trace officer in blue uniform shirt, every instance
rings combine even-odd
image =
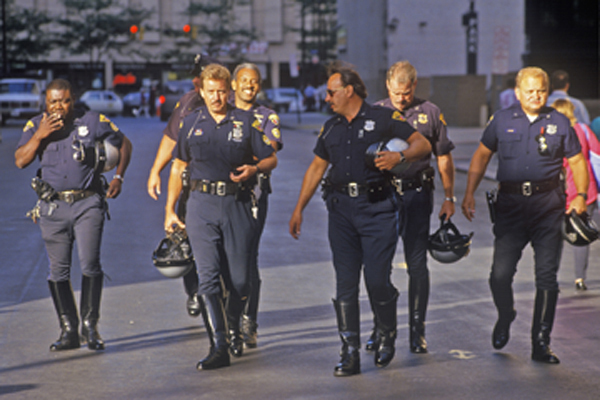
[[[262,172],[268,173],[278,165],[276,156],[268,138],[257,129],[258,125],[252,113],[233,108],[226,103],[230,90],[231,77],[229,71],[223,66],[212,64],[204,69],[200,76],[201,84],[200,91],[207,104],[185,117],[174,152],[175,159],[170,174],[164,228],[170,232],[175,225],[186,229],[195,257],[199,275],[199,285],[198,292],[205,305],[204,320],[211,343],[209,354],[196,365],[199,370],[212,369],[230,366],[228,328],[223,305],[221,277],[225,278],[229,291],[229,302],[236,302],[229,310],[236,313],[231,317],[239,321],[249,290],[249,267],[255,239],[258,232],[258,210],[253,190],[256,183],[256,175]],[[181,173],[189,165],[191,194],[187,206],[185,224],[179,219],[175,210],[176,201],[182,188]],[[242,355],[231,348],[234,357]]]
[[[573,173],[576,188],[580,195],[572,201],[567,212],[575,211],[579,214],[586,211],[586,197],[589,180],[586,163],[578,139],[567,118],[553,109],[545,106],[548,95],[548,76],[541,68],[528,67],[519,71],[516,80],[516,95],[519,102],[494,114],[488,123],[478,148],[471,159],[462,211],[469,221],[475,216],[475,204],[474,193],[482,178],[493,153],[498,152],[497,179],[500,183],[495,208],[495,222],[493,230],[495,236],[493,260],[489,282],[498,318],[492,333],[493,348],[501,349],[508,343],[510,325],[516,317],[512,287],[513,278],[524,247],[531,242],[534,252],[536,295],[531,333],[532,345],[532,360],[556,365],[560,361],[550,348],[550,334],[552,330],[559,290],[557,276],[562,250],[561,224],[565,208],[565,195],[560,179],[563,158],[567,159]]]
[[[418,160],[431,151],[430,143],[406,122],[399,111],[371,106],[364,101],[367,95],[365,86],[357,72],[346,66],[333,66],[328,80],[326,100],[336,114],[324,124],[315,147],[315,156],[304,177],[298,201],[289,223],[290,233],[295,239],[299,238],[303,211],[330,166],[325,185],[325,199],[329,215],[329,238],[336,278],[336,295],[334,302],[342,345],[341,360],[334,369],[334,376],[347,376],[360,373],[360,318],[358,298],[360,277],[363,266],[365,282],[381,339],[373,360],[378,367],[386,367],[394,357],[397,320],[396,306],[398,294],[390,279],[392,264],[401,222],[399,216],[400,206],[396,188],[392,186],[389,171],[402,162]],[[371,144],[391,139],[400,138],[410,145],[404,152],[381,151],[375,161],[376,170],[369,169],[365,162],[365,153]]]
[[[404,227],[401,234],[409,279],[409,342],[411,353],[427,353],[427,343],[425,339],[425,320],[428,302],[430,285],[427,263],[427,251],[430,223],[430,216],[433,210],[434,169],[430,166],[431,152],[415,162],[408,169],[397,176],[401,180],[404,210],[403,215]],[[454,165],[451,153],[454,147],[447,134],[446,123],[438,107],[431,102],[414,97],[417,81],[417,70],[407,61],[398,61],[388,70],[386,85],[390,97],[375,104],[400,110],[410,125],[429,140],[437,160],[437,164],[445,195],[444,201],[438,215],[448,219],[455,213],[454,180]],[[377,345],[377,331],[375,328],[366,345],[367,350],[373,350]]]
[[[235,68],[233,75],[232,87],[235,94],[235,106],[240,109],[252,112],[259,124],[259,128],[269,139],[275,151],[279,151],[283,147],[278,116],[273,110],[257,103],[256,100],[261,88],[261,76],[258,67],[251,63],[242,63]],[[261,282],[258,267],[258,249],[267,214],[268,204],[268,196],[271,192],[270,174],[262,173],[258,175],[257,191],[259,232],[254,243],[254,252],[250,268],[251,280],[251,291],[242,316],[242,325],[243,343],[250,348],[255,348],[257,344],[257,321],[259,298]],[[241,353],[241,338],[232,338],[234,341],[233,346]],[[240,322],[231,320],[229,325],[234,327]],[[229,317],[233,313],[227,313]]]
[[[57,78],[46,87],[46,111],[27,122],[15,153],[16,167],[23,168],[30,165],[37,156],[40,161],[40,169],[32,184],[40,199],[32,212],[34,222],[38,217],[50,264],[48,283],[62,330],[59,338],[49,349],[55,351],[79,348],[81,344],[87,344],[90,350],[104,350],[104,343],[97,330],[104,274],[100,262],[100,250],[105,211],[105,197],[116,198],[120,193],[124,174],[129,162],[132,148],[131,143],[108,118],[95,112],[75,109],[70,82]],[[116,172],[105,193],[102,171],[97,162],[95,149],[98,141],[119,148],[119,159]],[[78,332],[79,320],[70,281],[71,254],[76,239],[82,275],[80,313],[81,317],[81,340]]]

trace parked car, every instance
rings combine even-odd
[[[43,110],[45,105],[43,89],[43,82],[35,79],[21,78],[8,78],[4,79],[0,79],[0,114],[2,118],[2,125],[10,118],[30,118],[38,114]]]
[[[175,106],[180,98],[186,93],[194,89],[194,85],[191,80],[176,80],[170,81],[164,84],[163,89],[159,97],[160,107],[160,117],[161,121],[167,121],[170,117]]]
[[[281,88],[277,88],[265,89],[264,91],[269,100],[273,105],[274,109],[277,113],[288,112],[303,111],[303,97],[301,92],[297,89],[289,87],[285,87]]]
[[[114,116],[122,113],[124,107],[121,98],[112,91],[108,90],[88,90],[78,99],[87,106],[90,110],[109,115]]]

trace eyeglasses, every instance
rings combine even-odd
[[[328,89],[326,90],[327,94],[331,97],[333,97],[336,92],[341,90],[345,89],[345,86],[343,86],[336,89]]]
[[[83,143],[79,140],[74,137],[73,139],[72,148],[72,149],[76,151],[73,153],[73,159],[78,162],[83,162],[85,159],[85,149]]]

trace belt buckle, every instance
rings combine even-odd
[[[226,182],[221,181],[217,181],[219,182],[216,182],[216,195],[221,196],[225,196],[226,194]]]
[[[67,193],[63,193],[63,201],[68,202],[66,203],[72,204],[75,200],[74,193],[72,192],[65,192]]]
[[[522,184],[521,191],[523,196],[531,196],[533,193],[532,185],[531,182],[525,182]]]
[[[358,197],[359,193],[359,188],[357,183],[353,182],[352,182],[348,184],[348,195],[351,197]]]
[[[398,178],[393,180],[393,185],[395,186],[396,190],[399,195],[403,195],[403,184],[402,179]]]

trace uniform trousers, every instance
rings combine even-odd
[[[40,201],[40,217],[39,224],[50,263],[50,269],[48,280],[56,282],[70,280],[70,269],[72,262],[73,243],[77,241],[78,256],[83,275],[90,277],[98,276],[102,274],[100,258],[101,241],[104,223],[104,200],[98,193],[89,197],[72,203],[68,203],[60,200],[55,200],[51,203]]]
[[[531,243],[534,253],[535,275],[535,282],[537,290],[558,290],[557,274],[561,258],[563,242],[561,231],[561,224],[564,217],[565,196],[559,188],[547,192],[526,196],[519,194],[507,194],[500,191],[496,207],[496,220],[493,230],[495,236],[493,261],[490,279],[490,283],[496,287],[501,288],[510,287],[517,269],[517,264],[522,255],[522,251],[527,244]]]
[[[228,288],[236,291],[240,298],[245,298],[249,291],[249,273],[254,241],[258,232],[258,221],[252,215],[252,205],[250,199],[237,201],[234,195],[219,196],[193,191],[187,203],[186,228],[198,270],[199,280],[198,294],[204,295],[221,294],[221,275],[229,283]]]
[[[402,197],[403,199],[402,215],[403,227],[401,234],[407,266],[407,271],[410,276],[418,280],[427,278],[429,275],[427,265],[427,251],[430,226],[430,219],[433,208],[433,191],[423,188],[420,190],[411,190],[405,191]]]
[[[326,196],[326,203],[329,214],[328,219],[328,233],[336,277],[336,298],[338,302],[346,302],[353,303],[358,301],[360,276],[363,265],[365,284],[371,301],[380,302],[389,301],[397,292],[391,281],[392,262],[397,246],[397,240],[400,230],[399,201],[394,191],[382,201],[370,202],[365,194],[355,197],[351,197],[342,193],[332,192]]]

